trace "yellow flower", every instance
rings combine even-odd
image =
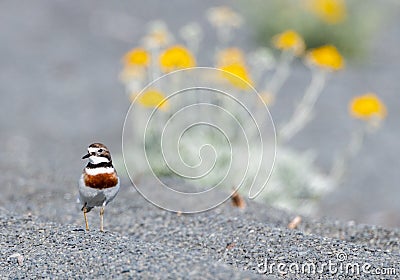
[[[292,30],[287,30],[282,33],[275,35],[272,40],[274,47],[281,50],[288,50],[292,51],[297,55],[298,55],[302,54],[305,48],[305,44],[303,38],[296,32]]]
[[[175,70],[193,67],[196,65],[195,59],[189,50],[184,47],[180,45],[175,45],[165,50],[160,56],[159,60],[161,68],[164,72],[170,72]]]
[[[168,108],[168,100],[166,100],[164,94],[158,90],[153,88],[149,88],[151,89],[148,89],[139,96],[138,100],[139,104],[143,105],[145,107],[155,108],[164,110]]]
[[[353,98],[350,104],[349,109],[350,113],[353,117],[365,120],[369,120],[373,118],[383,119],[387,116],[387,111],[385,106],[374,93],[367,93],[367,94]]]
[[[143,48],[139,47],[131,50],[123,56],[123,61],[126,67],[127,66],[146,66],[150,63],[150,57],[149,53]]]
[[[341,22],[345,20],[347,12],[346,5],[344,0],[308,0],[308,6],[309,10],[321,19],[326,22],[330,24],[336,24]]]
[[[307,55],[307,59],[310,63],[325,69],[332,70],[339,70],[343,68],[344,68],[345,63],[343,58],[336,48],[337,47],[335,47],[331,45],[327,45],[311,50]]]
[[[227,65],[237,63],[244,63],[244,56],[243,51],[238,48],[233,48],[228,48],[223,50],[218,53],[217,60],[217,64],[220,65]]]
[[[249,75],[247,70],[244,64],[238,63],[233,63],[235,64],[226,65],[219,68],[224,71],[231,73],[229,74],[224,72],[223,77],[227,79],[232,85],[241,89],[247,89],[249,88],[249,84],[253,86],[253,82]]]

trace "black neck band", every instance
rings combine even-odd
[[[89,162],[86,167],[87,168],[92,169],[101,167],[106,168],[113,168],[112,162],[103,162],[96,164],[92,164],[94,163]]]

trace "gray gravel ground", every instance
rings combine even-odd
[[[101,233],[97,231],[86,232],[80,228],[69,225],[63,225],[47,222],[41,222],[29,217],[7,215],[1,213],[1,225],[8,228],[7,234],[1,236],[2,256],[9,256],[1,260],[2,277],[17,278],[32,278],[36,277],[55,278],[90,278],[94,279],[115,277],[120,278],[190,278],[194,276],[206,278],[234,279],[255,278],[251,273],[234,268],[222,262],[216,262],[212,255],[203,254],[199,248],[176,244],[172,245],[157,241],[149,242],[144,241],[133,235],[126,235],[111,232]],[[18,251],[21,255],[19,259],[11,255]]]
[[[92,228],[90,232],[83,231],[83,220],[78,210],[72,215],[59,216],[60,223],[51,222],[44,212],[40,218],[27,214],[23,215],[2,210],[0,216],[2,231],[0,242],[1,246],[0,276],[10,278],[53,277],[96,278],[108,278],[112,275],[117,278],[127,278],[152,277],[165,279],[169,278],[216,279],[254,279],[271,274],[258,274],[257,265],[267,258],[269,263],[313,263],[317,266],[330,261],[338,263],[337,258],[338,254],[344,254],[348,257],[343,263],[369,264],[375,268],[392,268],[399,272],[400,268],[399,240],[400,231],[371,226],[315,221],[306,221],[300,226],[300,230],[289,230],[285,227],[292,217],[282,212],[259,205],[250,203],[248,208],[243,211],[226,204],[214,210],[198,215],[178,215],[160,210],[150,205],[136,193],[128,189],[106,211],[106,233],[99,232],[93,219],[98,219],[97,213],[91,213],[90,218]],[[274,270],[271,275],[283,279],[329,279],[333,277],[339,279],[378,279],[374,276],[365,274],[357,275],[318,273],[312,275],[305,273],[283,275]],[[15,253],[21,254],[23,260],[18,263]],[[396,279],[394,275],[383,279]]]
[[[229,0],[174,0],[122,1],[116,2],[91,0],[80,2],[58,0],[16,1],[5,0],[0,2],[0,92],[1,96],[0,111],[0,153],[7,152],[27,168],[40,157],[46,157],[53,169],[57,171],[65,169],[65,163],[56,160],[60,154],[60,146],[69,152],[62,155],[66,162],[73,162],[82,151],[82,147],[94,141],[101,141],[111,147],[114,154],[120,154],[121,128],[129,103],[117,78],[121,68],[120,59],[125,52],[138,44],[139,39],[145,32],[146,23],[155,19],[164,19],[175,34],[180,26],[190,21],[199,21],[205,28],[205,36],[200,54],[209,60],[202,61],[206,66],[211,57],[215,39],[215,34],[205,20],[205,12],[209,7],[229,3]],[[350,164],[349,178],[320,204],[320,214],[343,219],[355,219],[362,222],[390,226],[400,226],[399,214],[400,208],[398,183],[400,179],[397,169],[400,150],[398,123],[400,116],[398,97],[400,86],[396,75],[400,72],[400,49],[396,47],[400,44],[400,5],[391,5],[391,20],[387,21],[381,33],[375,35],[371,59],[362,67],[358,68],[349,64],[347,69],[332,76],[317,105],[316,118],[291,144],[299,151],[314,149],[318,152],[318,166],[324,171],[328,171],[332,161],[332,152],[339,152],[345,147],[350,133],[356,124],[348,119],[347,104],[351,97],[369,91],[376,91],[387,104],[389,114],[380,130],[366,139],[365,145],[359,157]],[[277,125],[287,119],[296,101],[298,89],[304,89],[311,78],[308,69],[299,65],[294,70],[272,112]],[[251,49],[252,41],[246,36],[251,30],[245,28],[235,40],[238,45]],[[71,163],[71,167],[77,174],[80,168],[79,164]],[[382,1],[382,6],[389,8],[389,1]]]
[[[268,277],[282,279],[377,279],[376,275],[365,274],[351,275],[344,273],[329,274],[328,272],[312,274],[302,272],[283,274],[273,269],[271,273],[259,274],[258,266],[266,258],[269,263],[302,264],[311,263],[320,268],[323,263],[347,263],[370,264],[372,268],[391,268],[400,273],[400,230],[358,224],[304,218],[297,231],[286,228],[295,215],[249,201],[244,211],[226,203],[213,210],[195,215],[179,215],[161,210],[145,201],[126,181],[116,200],[107,207],[105,218],[106,233],[99,232],[98,209],[89,213],[90,232],[83,231],[84,225],[82,215],[75,202],[75,187],[72,182],[55,179],[53,185],[64,184],[65,188],[49,188],[45,183],[49,178],[38,176],[37,181],[13,186],[13,191],[6,190],[5,205],[0,212],[1,234],[0,239],[1,249],[0,272],[1,278],[30,278],[35,277],[56,278],[108,278],[112,275],[117,278],[208,279],[248,279]],[[344,254],[347,260],[338,262],[337,257]],[[397,279],[395,274],[380,279]],[[20,264],[16,253],[20,254]]]

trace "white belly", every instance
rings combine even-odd
[[[86,207],[90,209],[96,206],[105,206],[114,199],[118,192],[120,187],[120,183],[119,178],[117,185],[113,187],[99,190],[85,186],[84,181],[84,176],[83,173],[79,181],[79,200],[83,207],[86,203]]]

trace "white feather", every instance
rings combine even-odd
[[[100,174],[107,173],[109,174],[114,172],[115,171],[113,167],[98,167],[96,168],[85,168],[85,172],[89,175],[96,175]]]
[[[90,156],[89,159],[89,161],[93,164],[105,163],[110,162],[107,158],[103,157],[95,156]]]
[[[88,150],[89,153],[96,153],[99,149],[100,148],[95,148],[89,147]]]

